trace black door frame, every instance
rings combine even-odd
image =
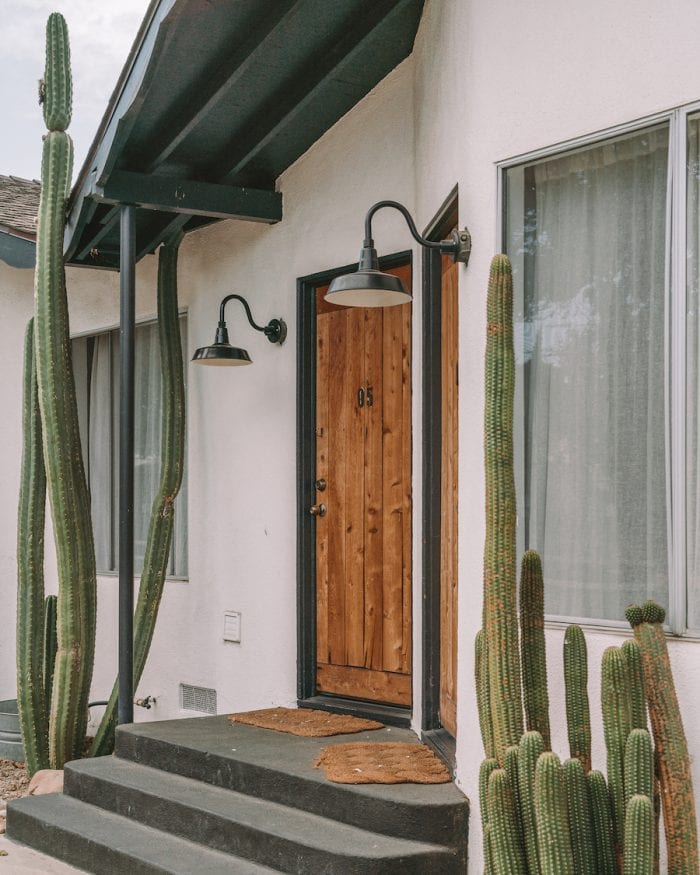
[[[333,696],[319,692],[316,687],[316,543],[315,517],[308,512],[316,500],[316,290],[337,276],[358,270],[357,262],[297,279],[297,691],[298,705],[379,719],[389,725],[410,726],[411,709]],[[408,264],[413,274],[412,252],[408,250],[379,258],[380,268],[386,270]]]
[[[423,647],[422,736],[454,769],[455,755],[455,739],[439,722],[440,688],[441,482],[442,360],[442,256],[438,250],[425,250],[422,277],[423,372],[422,387],[422,418],[423,434],[422,457],[423,496],[422,507],[423,532],[422,577],[423,611],[422,623]],[[423,234],[429,240],[444,239],[458,223],[458,189],[454,187]]]

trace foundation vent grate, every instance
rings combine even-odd
[[[182,710],[189,710],[216,715],[217,713],[217,695],[216,690],[180,683],[180,706]]]

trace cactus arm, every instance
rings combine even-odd
[[[641,648],[647,700],[657,758],[668,859],[668,875],[697,875],[699,866],[695,803],[687,744],[673,679],[665,637],[662,626],[665,616],[663,609],[653,603],[644,603],[641,607],[631,606],[626,612],[628,619],[633,626],[635,637]]]
[[[530,731],[523,734],[520,741],[518,756],[518,782],[520,802],[520,818],[522,825],[529,875],[539,875],[540,871],[535,810],[534,791],[535,773],[537,761],[545,749],[542,737],[538,732]]]
[[[45,597],[44,610],[43,663],[42,668],[46,703],[51,702],[57,645],[57,598],[54,594]]]
[[[544,624],[544,586],[541,562],[538,552],[530,550],[523,555],[521,563],[520,593],[521,647],[522,681],[527,730],[540,732],[547,750],[551,749]]]
[[[566,799],[563,781],[563,771],[558,757],[554,753],[545,752],[538,759],[535,775],[535,801],[541,871],[543,875],[574,875],[574,864],[567,815]]]
[[[525,858],[521,843],[512,789],[505,770],[498,768],[491,773],[488,786],[488,801],[491,855],[495,875],[528,875]]]
[[[597,875],[617,875],[617,871],[614,844],[612,814],[610,798],[603,774],[595,769],[587,773],[587,777],[597,860],[596,871]]]
[[[587,651],[585,637],[581,628],[575,624],[566,628],[563,649],[563,655],[567,727],[570,751],[570,758],[579,758],[586,772],[591,770],[591,733],[590,712],[587,688],[588,671],[587,666]]]
[[[654,754],[650,735],[646,729],[633,729],[628,736],[625,748],[624,770],[625,792],[625,801],[628,802],[633,795],[645,795],[652,799],[654,795]]]
[[[43,680],[43,653],[41,637],[38,633],[43,624],[44,604],[44,577],[43,572],[46,487],[34,352],[33,320],[29,321],[25,337],[24,357],[23,410],[23,441],[18,519],[17,557],[18,579],[17,604],[17,694],[19,718],[27,768],[30,775],[49,766],[47,704]]]
[[[143,568],[134,619],[134,690],[136,690],[145,666],[152,639],[167,572],[174,521],[174,502],[181,486],[185,456],[185,395],[177,293],[177,262],[179,246],[182,238],[181,234],[161,247],[159,254],[158,279],[158,325],[162,388],[162,437],[160,479],[158,490],[153,502]],[[91,755],[108,754],[113,749],[118,695],[118,687],[116,682],[91,748]]]
[[[67,28],[63,15],[52,13],[48,18],[46,30],[46,71],[43,86],[43,111],[45,124],[49,131],[65,131],[70,125],[72,105],[72,80],[70,66],[70,52]]]
[[[585,770],[579,758],[570,758],[563,763],[563,772],[570,832],[575,872],[579,875],[597,875],[597,864],[595,848],[595,840],[589,796]]]
[[[652,800],[647,795],[633,795],[628,803],[626,811],[625,830],[625,846],[623,875],[653,875],[654,867],[653,836],[653,825],[654,817]]]
[[[486,534],[484,556],[484,609],[492,719],[498,761],[503,766],[507,747],[518,744],[523,728],[522,701],[516,601],[515,537],[516,507],[513,461],[513,410],[515,369],[512,318],[513,295],[510,262],[506,256],[500,255],[491,260],[487,304],[487,332],[485,366],[485,418],[484,422],[486,505]]]
[[[489,690],[487,645],[484,630],[480,629],[475,638],[475,681],[477,697],[477,705],[482,741],[486,758],[489,759],[495,757],[495,749],[490,708],[490,695]]]

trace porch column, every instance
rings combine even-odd
[[[118,724],[133,723],[133,596],[134,562],[134,356],[135,310],[135,207],[131,205],[120,205],[120,363],[119,478],[119,589]]]

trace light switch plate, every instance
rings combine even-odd
[[[241,643],[241,612],[224,612],[224,627],[223,640],[236,643]]]

